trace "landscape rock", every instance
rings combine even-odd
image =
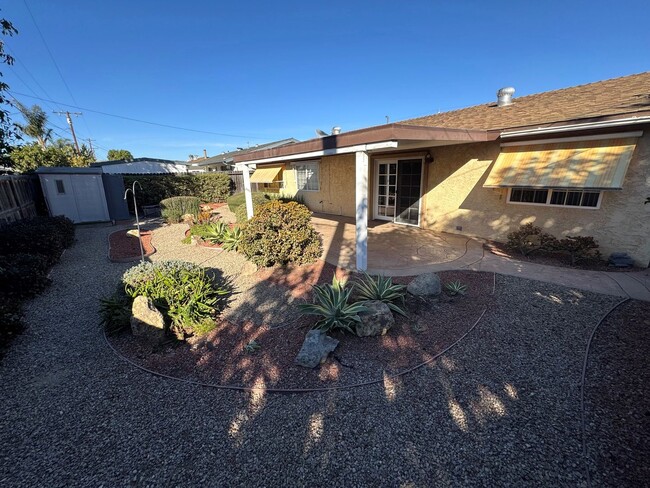
[[[306,336],[302,346],[295,360],[295,364],[308,368],[314,368],[324,361],[327,357],[338,345],[339,341],[328,336],[322,331],[314,329],[309,331]]]
[[[426,273],[428,274],[423,274],[416,277],[408,284],[407,289],[408,293],[418,296],[435,296],[440,295],[441,291],[442,291],[440,279],[436,273]]]
[[[615,267],[630,267],[634,266],[634,261],[627,253],[623,252],[615,252],[610,254],[609,260],[609,264]]]
[[[395,324],[395,320],[391,310],[386,304],[380,301],[368,301],[363,304],[369,310],[358,314],[362,321],[356,325],[356,332],[358,336],[362,337],[383,335]]]
[[[135,297],[132,307],[132,315],[130,319],[131,329],[134,336],[144,337],[153,341],[162,340],[164,336],[164,319],[162,314],[148,297],[142,296]]]

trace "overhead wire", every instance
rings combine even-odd
[[[223,133],[194,129],[148,121],[125,116],[118,115],[74,105],[64,103],[30,95],[10,90],[9,93],[15,96],[16,95],[25,96],[62,105],[63,106],[74,108],[107,116],[131,121],[141,123],[173,129],[177,130],[221,136],[225,137],[242,138],[261,140],[266,138],[247,135],[242,135]]]
[[[26,0],[22,0],[42,41],[65,87],[73,102],[77,105],[77,102],[68,84],[65,79],[57,62],[44,36],[41,31],[29,6]],[[91,131],[85,119],[82,119],[89,133],[92,137]]]

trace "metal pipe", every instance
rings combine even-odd
[[[138,237],[141,253],[141,262],[144,263],[144,252],[141,235],[139,217],[137,208],[136,193],[135,188],[136,182],[142,191],[142,185],[137,181],[134,181],[131,189],[127,188],[124,195],[124,200],[126,200],[128,192],[131,191],[133,196],[134,211],[135,211],[137,230]]]

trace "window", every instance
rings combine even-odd
[[[579,190],[554,190],[548,189],[514,188],[509,191],[508,203],[513,203],[539,205],[561,206],[591,208],[599,208],[601,193],[600,191]]]
[[[55,181],[57,192],[57,194],[65,194],[65,189],[63,180],[57,179]]]
[[[296,182],[298,191],[319,191],[320,187],[319,184],[319,162],[304,162],[295,164],[294,167],[296,174]]]

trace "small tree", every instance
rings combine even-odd
[[[15,105],[24,117],[26,124],[16,124],[23,133],[27,136],[35,139],[41,148],[45,148],[48,141],[51,141],[52,137],[52,129],[47,128],[47,115],[40,106],[34,105],[30,108],[15,100]]]
[[[63,139],[59,139],[45,148],[35,142],[14,148],[10,155],[13,167],[16,171],[24,173],[36,170],[40,166],[54,167],[59,166],[87,166],[93,159],[88,148],[82,145],[81,154],[76,154],[74,146],[68,141]]]
[[[123,149],[110,149],[107,154],[107,159],[112,161],[119,160],[132,160],[134,159],[130,151]]]
[[[12,105],[5,94],[9,87],[4,81],[0,81],[0,156],[4,159],[10,146],[10,141],[17,137],[15,125],[11,123],[9,111],[7,107]],[[18,33],[18,32],[8,20],[0,18],[0,31],[3,37],[8,37]],[[12,56],[4,52],[4,39],[0,39],[0,64],[12,65],[14,60]],[[0,80],[2,77],[2,73],[0,73]]]

